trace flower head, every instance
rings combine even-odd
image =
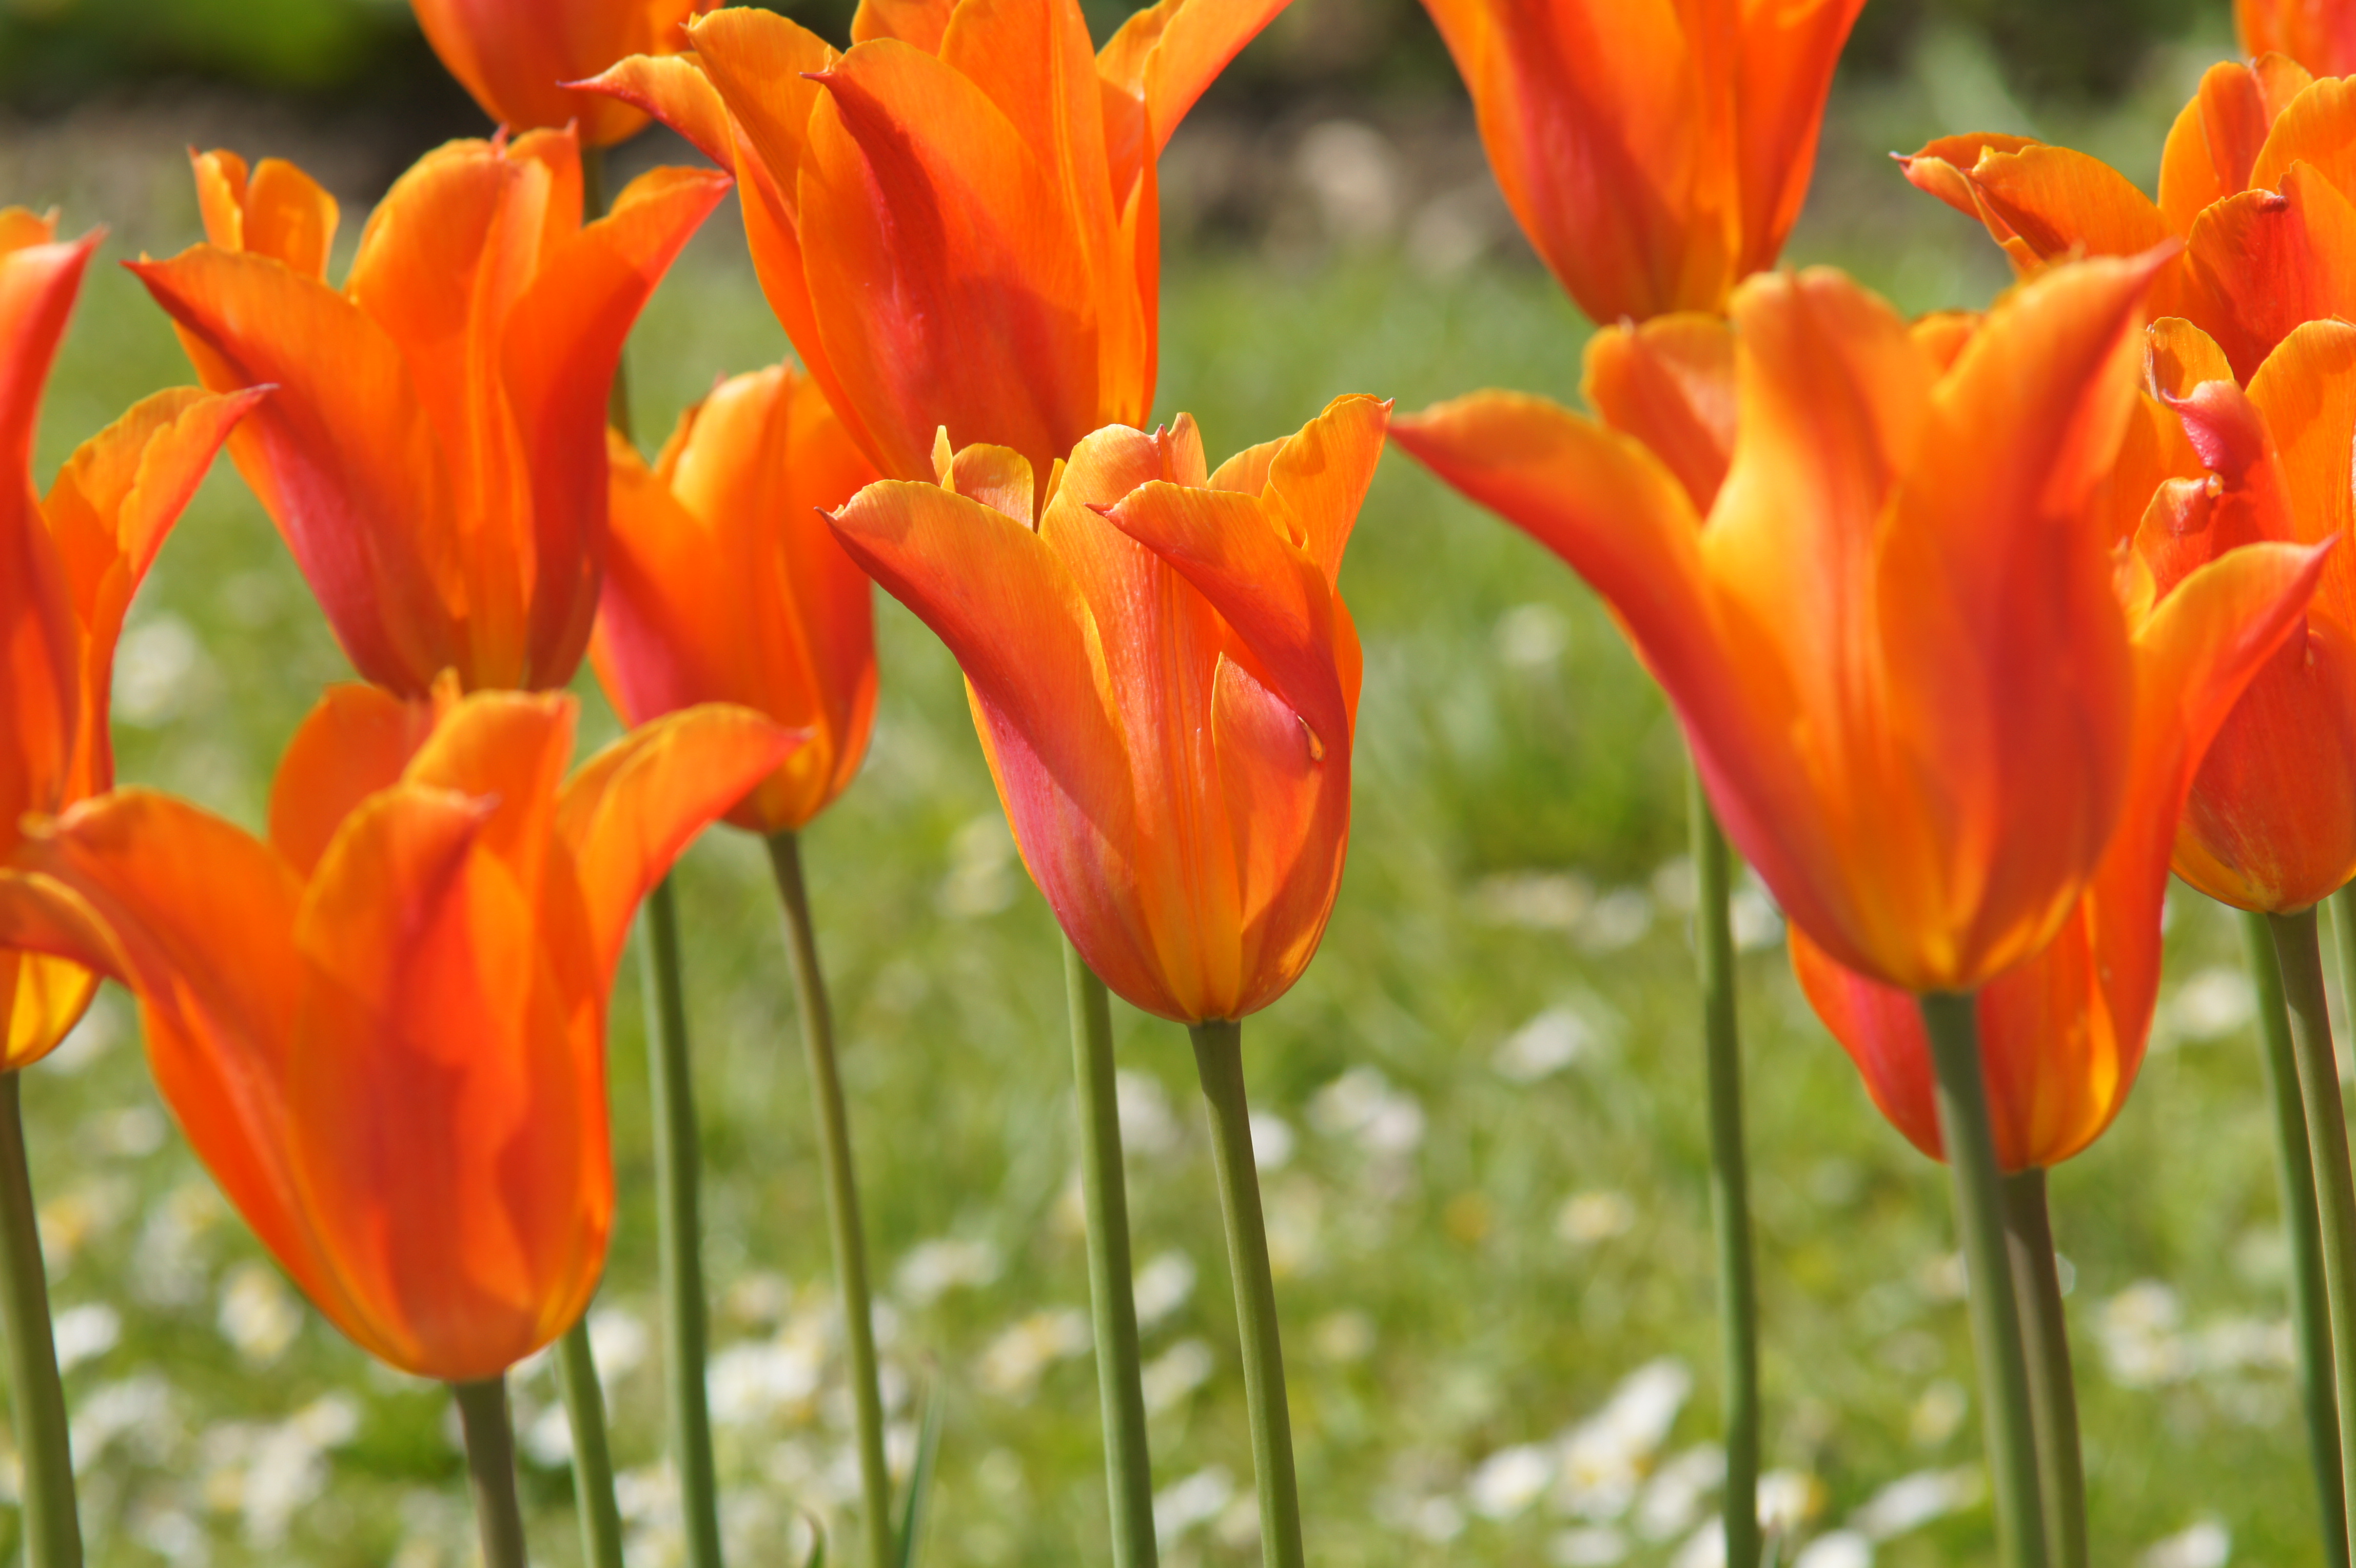
[[[1608,600],[1675,706],[1727,832],[1809,938],[1842,964],[1904,991],[1971,991],[2047,946],[2103,863],[2131,789],[2141,656],[2114,591],[2109,479],[2136,409],[2141,295],[2168,252],[2057,266],[2006,297],[1983,323],[1944,316],[1911,327],[1872,295],[1828,270],[1751,279],[1733,296],[1731,421],[1721,396],[1678,414],[1677,376],[1708,385],[1708,328],[1691,323],[1609,340],[1628,363],[1606,394],[1633,418],[1682,419],[1683,454],[1592,424],[1538,399],[1484,392],[1398,423],[1397,439],[1456,487],[1504,514],[1569,560]],[[1712,476],[1711,429],[1734,432],[1721,482]],[[2238,626],[2203,620],[2208,636],[2239,635]]]
[[[343,288],[329,288],[324,275],[337,214],[335,200],[292,165],[210,152],[194,160],[209,242],[133,267],[170,316],[205,384],[216,391],[272,384],[275,392],[230,442],[238,466],[276,522],[352,661],[368,680],[415,697],[450,668],[467,688],[560,686],[571,678],[588,643],[601,583],[607,522],[606,401],[624,337],[670,261],[727,188],[723,174],[658,168],[631,183],[606,217],[584,226],[579,152],[572,133],[541,131],[512,140],[449,143],[407,171],[371,215]]]
[[[1774,263],[1806,194],[1833,68],[1864,0],[1425,0],[1472,93],[1490,164],[1525,233],[1581,309],[1600,324],[1682,310],[1719,311],[1741,278]]]
[[[1154,164],[1162,145],[1217,71],[1280,10],[1284,0],[1168,0],[1136,14],[1096,53],[1076,0],[862,0],[846,54],[787,18],[752,7],[717,11],[693,25],[691,55],[626,60],[594,84],[648,109],[736,175],[754,261],[773,309],[856,443],[887,478],[929,480],[935,432],[946,426],[954,444],[1011,446],[1041,476],[1095,429],[1142,422],[1151,403],[1158,349],[1159,230]]]
[[[875,478],[809,379],[782,365],[727,381],[686,413],[651,469],[617,436],[613,446],[612,544],[592,657],[603,685],[626,723],[637,724],[702,702],[731,702],[756,710],[806,736],[784,765],[729,815],[734,824],[764,833],[801,828],[848,786],[862,761],[877,695],[871,584],[835,541],[824,517]]]
[[[228,434],[263,392],[218,396],[181,388],[149,396],[71,455],[45,498],[36,493],[31,473],[34,430],[48,374],[98,235],[59,243],[50,220],[0,209],[0,864],[16,850],[26,812],[52,813],[112,785],[109,707],[116,645],[133,594]],[[0,947],[0,1071],[18,1069],[51,1051],[85,1010],[97,982],[86,970],[55,959]]]
[[[2275,54],[2211,67],[2166,138],[2156,204],[2116,170],[2083,154],[2019,136],[1977,134],[1942,138],[1901,161],[1909,180],[1982,222],[2024,274],[2074,254],[2133,255],[2175,238],[2184,244],[2153,281],[2149,316],[2188,317],[2216,341],[2237,377],[2246,381],[2291,329],[2305,322],[2356,312],[2356,81],[2316,80],[2291,58]]]
[[[69,959],[117,979],[139,997],[154,1076],[198,1153],[256,1233],[321,1310],[363,1348],[403,1370],[455,1382],[489,1378],[552,1339],[579,1316],[600,1276],[614,1203],[604,1069],[606,993],[636,904],[698,832],[778,763],[792,739],[759,715],[720,706],[688,711],[632,733],[563,782],[575,712],[571,697],[490,692],[461,699],[451,682],[420,703],[357,685],[333,689],[294,738],[273,790],[268,843],[169,796],[133,788],[101,796],[38,826],[0,883],[0,939]]]
[[[851,556],[943,638],[963,668],[983,744],[1023,859],[1080,954],[1114,992],[1155,1015],[1188,1022],[1238,1018],[1267,1005],[1296,982],[1314,952],[1337,892],[1347,839],[1352,741],[1361,671],[1359,643],[1335,585],[1343,552],[1381,449],[1387,403],[1345,396],[1294,435],[1244,451],[1210,473],[1192,419],[1151,434],[1119,426],[1096,432],[1051,474],[1033,525],[1034,476],[1022,454],[994,447],[940,448],[940,485],[888,481],[867,488],[833,519]]]
[[[2080,901],[2045,950],[1989,982],[1977,997],[1980,1048],[1999,1160],[2008,1171],[2054,1165],[2085,1149],[2122,1110],[2145,1054],[2158,994],[2161,964],[2161,910],[2179,817],[2204,754],[2254,675],[2262,680],[2297,639],[2301,612],[2339,554],[2329,542],[2312,546],[2271,542],[2231,550],[2193,571],[2156,600],[2150,575],[2126,573],[2138,675],[2127,798],[2111,843]],[[1812,1004],[1857,1064],[1878,1107],[1924,1154],[1942,1156],[1931,1056],[1915,999],[1842,967],[1795,926],[1790,938],[1794,965]]]

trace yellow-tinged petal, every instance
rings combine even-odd
[[[348,682],[329,687],[297,729],[281,760],[269,800],[268,826],[271,843],[298,875],[307,878],[346,818],[366,798],[398,782],[410,760],[433,731],[434,715],[430,703],[402,699],[378,687]]]

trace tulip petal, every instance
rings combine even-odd
[[[1151,162],[1209,84],[1283,8],[1289,0],[1162,0],[1132,13],[1098,55],[1097,69],[1104,81],[1138,102],[1142,114],[1123,117],[1124,124],[1107,127],[1112,146],[1111,189],[1118,196],[1127,191],[1142,167]]]
[[[1323,568],[1329,588],[1337,588],[1341,561],[1362,503],[1382,454],[1392,403],[1355,394],[1339,398],[1284,443],[1270,460],[1263,499],[1270,520],[1286,539]]]
[[[490,1377],[546,1342],[570,1320],[548,1322],[541,1252],[552,1233],[559,1249],[601,1254],[612,1193],[600,1159],[584,1150],[578,1106],[561,1103],[567,1079],[598,1076],[594,1047],[568,1059],[569,1020],[542,999],[533,928],[520,890],[475,850],[491,803],[451,789],[403,783],[369,798],[346,821],[306,889],[294,928],[305,971],[287,1088],[291,1155],[305,1203],[354,1318],[338,1326],[403,1369],[452,1381]],[[526,1211],[518,1197],[551,1186],[541,1167],[552,1165],[574,1187],[555,1213]]]
[[[2344,191],[2356,182],[2356,83],[2341,78],[2317,81],[2290,101],[2272,121],[2262,147],[2253,160],[2246,187],[2278,190],[2294,165],[2304,162],[2332,185]]]
[[[699,6],[698,0],[630,0],[625,4],[582,5],[573,0],[418,0],[414,7],[421,27],[439,58],[491,119],[519,131],[576,123],[583,144],[607,146],[632,136],[645,124],[641,114],[621,103],[575,89],[576,80],[626,56],[665,54],[681,47],[680,27]]]
[[[2042,145],[2029,136],[1980,133],[1938,138],[1911,155],[1894,156],[1902,174],[1912,184],[1944,201],[1965,216],[1982,221],[2000,244],[2017,238],[2009,228],[1981,200],[1970,175],[1987,153],[2015,154]]]
[[[887,481],[868,487],[831,519],[837,536],[856,563],[944,640],[965,673],[980,733],[1026,865],[1099,977],[1126,998],[1149,1009],[1162,993],[1151,934],[1132,928],[1125,898],[1138,875],[1129,860],[1139,816],[1125,736],[1109,706],[1108,656],[1079,586],[1051,544],[1025,525],[988,505],[927,484]]]
[[[2121,174],[2101,161],[2067,148],[2038,144],[2011,152],[1985,151],[1969,174],[1975,190],[2003,224],[2041,260],[2055,261],[2074,252],[2130,257],[2169,240],[2172,231],[2158,207]]]
[[[116,644],[127,609],[166,536],[205,477],[231,429],[265,393],[264,388],[220,397],[178,388],[146,398],[71,455],[43,502],[43,511],[58,550],[81,632],[80,757],[69,791],[75,799],[109,788],[114,780],[108,718]]]
[[[2159,206],[2171,232],[2187,235],[2201,211],[2218,201],[2248,189],[2272,118],[2255,75],[2244,64],[2234,61],[2212,65],[2174,123],[2166,140],[2159,177]]]
[[[1954,802],[1950,821],[1924,820],[1944,912],[1921,912],[1933,929],[1976,909],[1958,957],[1988,967],[1954,983],[2000,971],[2049,940],[2078,884],[2052,874],[2066,865],[2090,874],[2115,826],[2127,752],[2132,679],[2117,633],[2120,613],[2101,563],[2109,546],[2088,504],[2111,469],[2135,403],[2143,292],[2167,251],[2131,260],[2096,259],[2032,279],[2000,304],[1934,395],[1919,454],[1899,489],[1879,572],[1880,655],[1896,698],[1886,711],[1914,799]],[[2052,790],[2057,766],[2088,781],[2084,790]],[[2041,684],[2051,700],[2024,705],[2018,693]],[[2040,907],[2039,892],[2059,886],[2063,903]],[[2061,579],[2073,596],[2027,585]]]
[[[787,204],[785,215],[790,224],[798,220],[797,181],[808,146],[811,114],[826,91],[811,76],[830,70],[841,57],[820,37],[781,15],[752,6],[732,6],[709,13],[690,26],[700,69],[716,89],[735,125],[774,177]]]
[[[18,819],[28,810],[53,811],[63,804],[78,746],[81,650],[66,575],[31,486],[30,465],[42,391],[97,234],[66,245],[48,242],[48,224],[14,209],[1,211],[0,256],[0,852],[16,842]]]
[[[557,685],[570,679],[586,647],[594,618],[606,528],[605,421],[608,392],[626,338],[645,303],[686,242],[730,187],[727,176],[710,171],[667,167],[651,171],[626,187],[608,215],[560,243],[545,261],[507,322],[502,360],[507,392],[530,478],[536,579],[530,589],[530,684]]]
[[[249,174],[245,161],[231,151],[217,150],[191,156],[208,240],[220,249],[273,257],[302,275],[324,280],[340,211],[333,197],[295,166],[281,159],[265,159]]]
[[[634,55],[618,61],[600,74],[577,84],[583,91],[605,94],[633,105],[679,134],[723,170],[735,175],[736,152],[728,109],[693,51],[664,56]]]
[[[1318,748],[1347,757],[1355,694],[1344,691],[1336,659],[1336,599],[1319,563],[1279,532],[1279,524],[1259,499],[1157,481],[1140,487],[1099,514],[1159,556],[1196,588],[1249,650],[1263,680],[1299,713]]]
[[[459,663],[432,544],[455,535],[447,470],[400,350],[391,338],[347,298],[267,259],[197,247],[167,262],[140,262],[131,266],[176,323],[207,387],[218,393],[268,383],[276,387],[230,437],[232,457],[277,524],[347,652],[364,677],[398,690],[421,693],[437,671]]]
[[[1235,937],[1242,923],[1237,858],[1215,752],[1213,691],[1229,634],[1209,603],[1163,560],[1098,514],[1100,508],[1201,460],[1176,437],[1116,426],[1098,432],[1079,445],[1038,532],[1083,596],[1103,656],[1105,697],[1123,736],[1131,791],[1151,808],[1138,813],[1130,860],[1140,926],[1153,952],[1156,973],[1180,1016],[1227,1016],[1240,988]]]
[[[639,727],[593,757],[564,787],[556,818],[556,834],[571,853],[579,884],[587,929],[601,972],[608,984],[637,904],[706,826],[724,813],[801,744],[800,732],[789,731],[747,708],[714,703],[684,710]]]
[[[861,0],[853,16],[851,34],[855,44],[881,38],[893,38],[930,54],[940,53],[942,40],[958,8],[957,0]]]
[[[1737,264],[1738,276],[1773,265],[1804,204],[1815,166],[1824,112],[1837,61],[1865,0],[1805,0],[1802,3],[1744,5],[1734,89],[1742,208],[1743,249]]]
[[[1320,942],[1338,889],[1347,851],[1350,767],[1317,745],[1293,708],[1232,659],[1221,659],[1212,698],[1212,731],[1238,889],[1241,948],[1237,994],[1232,999],[1206,999],[1195,1004],[1210,1016],[1244,1016],[1272,1003],[1302,972]]]
[[[294,875],[266,846],[217,817],[153,791],[126,788],[73,809],[23,853],[30,878],[0,877],[0,922],[9,941],[37,947],[122,979],[140,998],[147,1054],[158,1088],[201,1159],[240,1213],[302,1287],[325,1306],[338,1299],[316,1251],[283,1155],[289,1120],[284,1090],[301,976],[290,937],[301,888]],[[41,900],[37,910],[25,905],[28,883]]]
[[[2280,192],[2255,189],[2226,199],[2204,211],[2192,228],[2186,255],[2189,295],[2185,311],[2207,326],[2242,380],[2252,376],[2278,341],[2302,322],[2356,313],[2356,205],[2309,166],[2295,165],[2285,173]]]
[[[281,760],[269,800],[268,832],[271,843],[298,876],[307,879],[345,820],[367,797],[398,783],[406,766],[434,730],[434,712],[429,703],[403,700],[379,687],[346,682],[328,688],[297,729]]]
[[[1141,389],[1099,387],[1098,336],[1119,326],[1097,318],[1097,269],[1051,172],[979,85],[938,59],[887,38],[845,57],[824,79],[830,104],[812,117],[812,145],[801,182],[803,257],[829,361],[851,404],[868,413],[880,469],[900,478],[929,475],[932,435],[945,423],[956,445],[986,438],[1023,452],[1039,473],[1098,425],[1141,419]],[[989,429],[960,425],[988,418]]]
[[[1659,317],[1640,326],[1624,325],[1601,329],[1587,342],[1581,393],[1609,426],[1639,441],[1678,478],[1698,515],[1709,511],[1730,462],[1736,434],[1735,346],[1732,331],[1722,318],[1690,313]]]

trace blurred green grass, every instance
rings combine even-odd
[[[1666,713],[1591,596],[1545,553],[1393,456],[1369,496],[1343,578],[1368,650],[1352,862],[1324,950],[1299,988],[1246,1028],[1251,1093],[1271,1123],[1268,1185],[1312,1550],[1324,1564],[1697,1564],[1717,1396],[1697,1035],[1679,902],[1682,759]],[[1054,926],[1012,854],[949,659],[888,600],[881,606],[884,700],[868,770],[807,839],[820,931],[839,1009],[903,1453],[926,1388],[947,1402],[932,1564],[1100,1563],[1105,1534],[1076,1184],[1060,964]],[[122,998],[110,995],[81,1036],[27,1084],[37,1178],[54,1262],[95,1563],[452,1566],[474,1560],[444,1396],[376,1369],[292,1297],[159,1116]],[[2216,1568],[2214,1523],[2243,1563],[2318,1562],[2288,1356],[2266,1120],[2230,925],[2179,890],[2161,1047],[2110,1136],[2055,1176],[2101,1562]],[[1987,1562],[1966,1333],[1940,1175],[1883,1124],[1803,1003],[1754,901],[1759,944],[1743,964],[1765,1334],[1768,1455],[1805,1541],[1848,1530],[1870,1557],[1820,1544],[1807,1568]],[[850,1498],[813,1141],[774,908],[757,845],[719,831],[681,870],[703,1133],[721,1456],[736,1563],[787,1563],[801,1509],[824,1515]],[[1574,398],[1582,328],[1541,273],[1506,259],[1435,277],[1381,250],[1274,264],[1236,250],[1172,257],[1164,294],[1162,412],[1194,411],[1215,456],[1294,427],[1344,390],[1423,403],[1490,383]],[[134,610],[121,675],[121,771],[256,825],[277,751],[341,660],[268,522],[225,464],[183,520]],[[1118,1009],[1138,1252],[1151,1283],[1154,1448],[1177,1567],[1254,1562],[1241,1392],[1207,1151],[1181,1031]],[[637,1568],[678,1560],[665,1516],[644,1042],[633,966],[613,1002],[613,1089],[623,1210],[599,1312]],[[698,241],[648,311],[630,367],[646,444],[713,380],[785,351],[725,223]],[[138,395],[189,378],[166,326],[128,275],[101,263],[49,391],[38,475]],[[1914,308],[1982,300],[1999,276],[1958,223],[1929,209],[1892,238],[1879,205],[1812,220],[1794,259],[1841,258]],[[566,1472],[546,1444],[553,1385],[543,1369],[519,1378],[539,1559],[576,1561]],[[584,683],[584,751],[615,725]]]

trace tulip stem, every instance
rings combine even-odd
[[[1725,1382],[1722,1411],[1726,1460],[1723,1520],[1727,1563],[1736,1568],[1758,1568],[1763,1551],[1755,1498],[1761,1456],[1757,1304],[1747,1176],[1735,959],[1730,919],[1730,855],[1697,771],[1688,768],[1688,798],[1691,845],[1696,878],[1695,946],[1702,1000],[1707,1061],[1713,1225],[1718,1252],[1719,1310]]]
[[[1305,1560],[1278,1316],[1241,1059],[1241,1025],[1235,1021],[1213,1021],[1193,1025],[1191,1033],[1201,1084],[1208,1106],[1216,1177],[1222,1205],[1239,1328],[1261,1530],[1262,1560],[1267,1568],[1303,1568]]]
[[[2347,1125],[2323,981],[2316,911],[2312,908],[2297,913],[2268,915],[2279,964],[2315,1177],[2340,1444],[2340,1488],[2344,1505],[2356,1495],[2356,1176],[2351,1176]]]
[[[2249,970],[2255,993],[2263,1063],[2276,1119],[2277,1167],[2291,1271],[2291,1309],[2299,1360],[2302,1399],[2328,1562],[2342,1564],[2350,1559],[2347,1500],[2341,1479],[2340,1439],[2334,1400],[2333,1358],[2313,1163],[2285,1000],[2282,973],[2268,920],[2263,913],[2239,910]],[[2350,929],[2345,905],[2338,910],[2343,933]]]
[[[866,1261],[848,1119],[836,1058],[830,1015],[814,935],[798,836],[790,831],[770,834],[766,841],[787,925],[789,959],[798,998],[800,1028],[811,1079],[834,1258],[837,1267],[853,1395],[865,1537],[870,1568],[893,1568],[891,1485],[884,1449],[883,1412]]]
[[[470,1488],[475,1507],[486,1568],[525,1568],[527,1553],[517,1482],[513,1433],[504,1375],[484,1380],[451,1385],[462,1421]]]
[[[1067,940],[1065,956],[1079,1113],[1081,1167],[1090,1287],[1116,1568],[1153,1568],[1159,1560],[1152,1509],[1152,1478],[1141,1382],[1141,1366],[1108,990]]]
[[[667,875],[646,898],[642,950],[658,1214],[659,1262],[667,1336],[667,1391],[673,1454],[680,1497],[688,1568],[722,1568],[717,1489],[706,1384],[707,1316],[699,1202],[700,1144],[695,1110],[676,894],[673,880]]]
[[[27,1568],[78,1568],[83,1560],[66,1409],[56,1357],[47,1280],[27,1155],[20,1101],[21,1071],[0,1072],[0,1319],[5,1319],[16,1439],[23,1466],[21,1523]]]
[[[2002,1180],[1982,1069],[1974,995],[1933,992],[1918,998],[1933,1059],[1939,1126],[1951,1176],[1968,1283],[1967,1297],[1984,1410],[1985,1438],[1994,1490],[2000,1559],[2007,1568],[2045,1568],[2048,1563],[2036,1440],[2022,1327],[2009,1274]]]
[[[589,1568],[624,1568],[622,1537],[602,1390],[594,1362],[586,1313],[558,1341],[553,1362],[560,1391],[566,1411],[573,1448],[573,1467],[584,1564]]]
[[[602,145],[584,145],[580,150],[584,224],[604,217],[610,210],[605,149]],[[635,446],[634,422],[631,412],[626,359],[618,355],[609,389],[608,415],[610,425]]]
[[[2067,1327],[2049,1209],[2047,1175],[2043,1167],[2032,1167],[2003,1177],[2006,1231],[2010,1257],[2011,1283],[2023,1328],[2042,1499],[2045,1507],[2049,1553],[2056,1568],[2086,1568],[2089,1561],[2082,1445]]]

